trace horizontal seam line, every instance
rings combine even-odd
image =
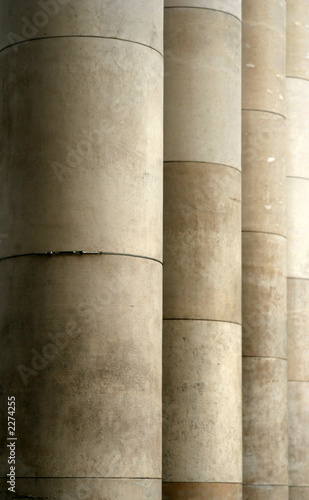
[[[309,488],[309,485],[289,485],[289,488]]]
[[[5,50],[24,43],[32,41],[39,41],[51,39],[75,38],[83,38],[102,39],[113,40],[131,43],[139,45],[153,50],[159,54],[163,59],[163,54],[158,50],[148,45],[141,42],[125,39],[114,37],[101,36],[89,35],[59,35],[55,36],[49,36],[43,37],[31,38],[16,42],[1,49],[0,52],[1,54]]]
[[[195,321],[214,322],[219,322],[229,324],[234,324],[240,326],[242,326],[242,324],[240,323],[224,320],[207,319],[191,318],[163,318],[164,321]]]
[[[267,110],[259,109],[243,108],[240,110],[245,111],[251,111],[258,112],[267,113],[282,117],[282,118],[286,120],[286,117],[283,115],[277,112]]]
[[[44,256],[49,258],[67,256],[72,256],[77,257],[75,256],[94,255],[101,255],[122,256],[151,260],[159,263],[163,266],[163,263],[157,259],[150,257],[132,254],[121,253],[105,252],[101,251],[93,252],[84,251],[70,252],[62,251],[64,252],[53,252],[50,254],[46,252],[31,253],[14,255],[3,257],[0,258],[0,261],[16,258],[24,257],[39,256]]]
[[[61,477],[53,476],[42,477],[34,476],[36,477],[26,476],[15,476],[17,480],[18,479],[28,479],[32,480],[43,479],[106,479],[115,480],[113,479],[135,480],[162,480],[162,478],[152,477],[116,477],[94,476],[59,476]],[[5,477],[1,477],[1,479],[6,479]]]
[[[285,177],[290,178],[304,180],[305,180],[309,181],[309,178],[304,177],[300,176],[292,176],[288,175]]]
[[[309,383],[309,380],[305,380],[291,379],[287,379],[288,382],[292,382],[303,383]]]
[[[258,358],[269,359],[280,360],[287,361],[287,358],[278,357],[274,356],[270,356],[256,355],[247,355],[243,354],[242,357],[245,358]]]
[[[206,484],[230,484],[241,485],[244,483],[238,482],[228,482],[220,481],[222,482],[216,481],[176,481],[162,480],[162,483],[165,484]]]
[[[263,231],[246,230],[242,230],[242,233],[250,233],[265,234],[281,237],[285,239],[287,239],[287,237],[283,235],[276,233],[269,232]]]
[[[241,173],[241,171],[239,168],[229,165],[223,163],[215,162],[202,161],[186,160],[166,160],[162,163],[188,163],[205,164],[216,165],[231,168]]]
[[[300,280],[302,280],[309,281],[309,278],[295,277],[293,277],[287,276],[287,279]]]
[[[297,79],[298,79],[302,80],[307,81],[309,82],[309,79],[303,77],[293,76],[286,75],[286,78]]]
[[[224,11],[217,9],[210,8],[206,7],[190,6],[167,6],[163,8],[166,9],[192,9],[207,10],[217,12],[234,17],[236,19],[242,24],[242,20],[234,14]]]
[[[278,484],[262,483],[243,483],[244,486],[263,486],[280,487],[288,487],[288,484]]]

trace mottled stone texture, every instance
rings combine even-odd
[[[2,390],[1,429],[5,429],[6,411],[3,407],[9,394],[16,396],[18,441],[17,474],[27,479],[17,481],[19,497],[61,499],[69,498],[159,500],[161,496],[161,392],[162,362],[161,349],[162,307],[162,199],[163,65],[162,50],[163,6],[161,0],[123,2],[119,0],[62,0],[52,1],[15,0],[1,2],[0,12],[1,38],[1,100],[0,229],[1,257],[15,257],[0,261],[0,313]],[[13,256],[38,252],[75,250],[102,251],[112,255]],[[6,434],[1,433],[1,477],[7,474]],[[78,493],[85,486],[91,493]]]
[[[16,495],[20,495],[20,499],[47,500],[124,500],[128,499],[137,500],[156,500],[161,499],[161,480],[157,479],[114,479],[92,478],[62,478],[54,479],[50,478],[40,479],[23,479],[17,479]],[[0,486],[1,500],[12,500],[12,493],[8,494],[6,485],[4,480],[0,480]],[[234,500],[233,496],[230,500]],[[238,496],[234,498],[238,500]]]
[[[243,368],[243,476],[244,484],[243,495],[246,500],[288,500],[287,378],[286,353],[286,217],[285,152],[286,135],[285,112],[285,26],[286,7],[284,0],[242,0],[243,31],[242,48],[242,100],[243,114],[242,145],[243,173],[242,194],[243,200],[242,223],[243,232],[242,255]]]
[[[163,493],[162,500],[229,500],[242,500],[242,494],[241,485],[237,484],[213,483],[176,483],[163,483]]]
[[[242,469],[241,400],[241,200],[240,59],[241,24],[239,19],[241,2],[167,0],[165,12],[165,99],[164,280],[163,403],[163,496],[164,500],[181,499],[240,500]]]
[[[308,438],[309,420],[309,366],[308,362],[309,350],[308,328],[309,324],[308,312],[309,288],[309,244],[308,231],[309,209],[309,154],[308,143],[309,121],[309,58],[308,50],[309,32],[309,15],[308,2],[304,0],[287,0],[287,177],[288,279],[288,381],[289,459],[290,500],[307,500],[309,496],[309,442]]]

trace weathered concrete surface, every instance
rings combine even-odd
[[[241,323],[240,301],[241,261],[240,202],[241,198],[240,174],[238,170],[218,165],[181,162],[165,163],[164,184],[165,213],[164,232],[165,249],[164,256],[164,318],[211,319]]]
[[[281,358],[286,358],[286,239],[278,235],[249,232],[244,232],[242,242],[243,250],[242,255],[243,275],[242,306],[244,323],[243,328],[243,356],[259,356]]]
[[[21,498],[30,498],[34,500],[77,500],[81,499],[90,500],[125,500],[129,499],[136,500],[156,500],[161,499],[161,480],[151,479],[121,479],[83,478],[79,479],[71,478],[62,478],[54,479],[48,478],[40,479],[23,479],[17,479],[17,483],[16,495],[21,495]],[[12,500],[12,493],[8,494],[5,480],[1,479],[0,486],[1,500]],[[234,500],[233,496],[230,500]]]
[[[237,0],[165,0],[165,7],[180,7],[193,8],[208,9],[213,10],[220,11],[224,14],[228,13],[236,17],[241,20],[241,3]]]
[[[309,436],[308,432],[309,424],[309,382],[305,381],[295,381],[289,380],[288,385],[289,430],[289,478],[291,486],[305,486],[309,487]]]
[[[309,233],[308,229],[309,209],[309,179],[296,178],[288,178],[287,183],[287,223],[288,245],[287,249],[288,269],[288,277],[295,278],[302,278],[309,279]]]
[[[303,78],[309,78],[309,60],[308,55],[309,33],[309,19],[308,4],[306,0],[287,0],[286,4],[287,8],[287,72],[288,76]]]
[[[269,500],[290,500],[289,494],[289,490],[288,486],[276,486],[264,485],[266,486],[256,485],[252,486],[248,485],[244,485],[243,490],[243,500],[265,500],[266,497]]]
[[[290,500],[307,500],[309,496],[309,441],[308,437],[309,419],[309,375],[308,354],[309,350],[308,331],[309,242],[308,233],[309,201],[309,150],[308,145],[309,121],[308,115],[309,103],[309,62],[308,51],[309,29],[309,16],[308,3],[304,0],[287,0],[287,7],[287,195],[288,245],[288,388],[289,442],[289,470]]]
[[[286,122],[287,130],[288,146],[286,149],[286,163],[287,175],[290,176],[309,178],[309,142],[307,139],[309,135],[309,82],[294,78],[287,78],[287,118]],[[309,58],[308,63],[309,66]]]
[[[164,388],[163,403],[164,412],[163,435],[163,465],[165,481],[208,482],[240,482],[242,473],[241,414],[241,326],[229,323],[204,321],[178,321],[164,321],[163,350],[163,384]]]
[[[139,255],[162,259],[162,89],[163,66],[162,57],[156,52],[137,44],[89,38],[42,39],[21,45],[17,56],[11,47],[0,55],[2,80],[1,103],[1,126],[3,131],[0,174],[0,231],[8,236],[1,241],[1,256],[57,250],[98,250]]]
[[[231,16],[205,9],[187,9],[165,9],[165,138],[165,161],[198,161],[229,165],[239,169],[241,160],[240,141],[240,93],[241,89],[240,74],[240,44],[241,26],[239,21]]]
[[[285,14],[286,4],[285,0],[243,0],[242,7],[243,28],[242,35],[242,108],[264,110],[279,113],[285,115]]]
[[[67,36],[90,37],[108,37],[140,43],[151,47],[163,53],[163,44],[162,31],[163,27],[162,0],[131,0],[127,2],[120,0],[43,0],[39,1],[33,0],[2,0],[0,8],[0,49],[19,41],[30,39]]]
[[[243,423],[244,465],[243,469],[244,475],[244,482],[254,487],[254,483],[287,486],[288,473],[287,469],[288,457],[287,443],[288,439],[287,428],[287,398],[286,389],[287,381],[286,360],[267,358],[243,357],[243,404],[244,414]]]
[[[309,310],[308,306],[309,302],[309,281],[301,279],[288,279],[288,330],[289,334],[288,339],[288,380],[297,380],[309,382]]]
[[[242,103],[243,113],[242,144],[243,172],[242,195],[243,199],[242,222],[243,235],[242,246],[243,277],[242,282],[243,337],[243,473],[244,488],[243,493],[245,499],[279,500],[288,498],[287,405],[286,357],[286,229],[285,143],[285,27],[286,6],[284,0],[242,0],[243,33],[242,40]]]
[[[242,227],[244,231],[255,231],[286,235],[286,213],[285,206],[286,190],[285,167],[285,120],[280,116],[274,114],[245,110],[242,115]]]
[[[160,478],[161,470],[161,287],[162,272],[160,264],[150,260],[116,256],[82,256],[78,257],[32,257],[6,260],[0,263],[0,273],[1,375],[3,391],[2,405],[6,404],[7,396],[16,395],[16,421],[18,441],[17,467],[18,475],[25,477],[85,477]],[[7,473],[6,435],[1,432],[1,477]],[[1,409],[1,428],[6,429],[7,410]]]
[[[241,312],[241,176],[241,112],[241,45],[240,1],[167,0],[165,4],[165,173],[164,212],[164,338],[163,413],[164,417],[163,460],[163,499],[178,499],[199,498],[239,500],[241,496],[242,463],[241,440],[241,341],[240,334]]]
[[[233,484],[217,483],[213,484],[209,483],[179,483],[163,483],[163,495],[162,500],[214,500],[242,500],[242,492],[241,485],[237,484]]]
[[[309,500],[309,485],[305,487],[299,487],[293,486],[289,488],[289,500]]]

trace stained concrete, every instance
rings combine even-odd
[[[15,55],[12,48],[5,50],[0,57],[2,80],[1,105],[1,122],[3,134],[0,174],[0,215],[1,232],[8,235],[1,243],[1,256],[16,254],[61,250],[95,250],[142,255],[162,260],[162,112],[163,100],[162,96],[163,60],[158,53],[140,45],[112,40],[99,40],[91,38],[40,39],[20,46],[19,54]]]
[[[287,64],[288,76],[292,76],[300,78],[309,78],[309,60],[308,55],[309,33],[309,21],[308,4],[306,0],[287,0]]]
[[[121,40],[126,40],[146,45],[162,53],[163,47],[162,29],[163,27],[162,0],[152,0],[145,2],[141,0],[135,0],[125,3],[121,0],[18,0],[2,0],[0,8],[0,49],[22,40],[42,38],[71,36],[78,37],[98,37],[115,38]]]
[[[242,255],[243,273],[242,306],[244,322],[243,331],[243,355],[248,356],[276,357],[286,359],[286,302],[287,298],[286,291],[286,240],[281,236],[270,234],[250,232],[244,232],[242,242],[243,250]]]
[[[0,363],[5,397],[1,401],[6,404],[6,396],[16,395],[16,423],[18,440],[17,471],[23,477],[64,477],[159,478],[161,473],[161,288],[162,271],[159,263],[149,260],[118,256],[65,256],[61,257],[31,257],[7,260],[0,263],[0,281],[1,285],[0,306],[1,335],[3,347]],[[2,477],[7,471],[6,436],[1,433]],[[2,428],[5,427],[6,410],[1,412]],[[100,472],[93,469],[96,463],[100,463]]]
[[[253,484],[287,486],[287,441],[288,437],[287,430],[287,406],[286,381],[287,377],[285,360],[271,358],[253,357],[249,358],[243,357],[243,409],[244,413],[243,424],[243,435],[244,483],[250,484],[254,488]],[[264,498],[269,498],[265,492]]]
[[[289,380],[288,385],[289,431],[289,478],[291,486],[305,486],[309,487],[309,437],[308,433],[309,419],[309,382],[305,381],[295,381]]]
[[[158,479],[114,479],[92,478],[83,478],[79,479],[73,478],[64,478],[54,479],[50,478],[40,479],[23,479],[17,479],[16,495],[21,495],[21,498],[30,498],[34,500],[75,500],[79,499],[90,500],[122,500],[130,498],[137,500],[157,500],[161,498],[161,481]],[[1,500],[12,500],[12,494],[7,492],[7,486],[2,479],[0,483]]]
[[[241,81],[241,27],[240,18],[241,2],[166,0],[165,5],[165,115],[164,149],[165,153],[164,224],[164,273],[163,416],[163,496],[164,500],[197,498],[240,500],[242,472],[241,406],[241,198]]]
[[[287,119],[286,123],[287,129],[288,146],[286,149],[286,159],[287,175],[290,176],[309,178],[309,142],[307,139],[309,135],[309,115],[307,110],[309,109],[309,82],[295,78],[287,78]]]
[[[285,121],[283,117],[274,114],[263,112],[253,112],[249,110],[242,113],[242,190],[243,194],[242,203],[242,227],[244,231],[256,231],[286,236],[286,205],[285,201],[286,195],[285,162]]]
[[[240,21],[241,17],[241,3],[237,0],[165,0],[165,8],[174,7],[180,7],[193,8],[208,9],[218,11],[220,11],[224,14],[230,14],[237,17]]]
[[[210,319],[241,323],[240,304],[241,247],[240,218],[240,174],[238,170],[218,165],[183,162],[165,163],[164,184],[165,213],[164,232],[165,249],[164,256],[164,318],[175,318]]]
[[[287,225],[288,245],[287,249],[288,271],[288,277],[309,279],[309,234],[308,230],[309,208],[309,179],[295,178],[287,178]]]
[[[288,380],[301,380],[309,382],[309,338],[308,334],[309,330],[309,281],[301,279],[288,279],[288,329],[289,333],[288,340]]]
[[[163,431],[163,465],[165,482],[225,482],[238,483],[241,477],[242,458],[241,435],[241,326],[229,323],[205,321],[178,321],[164,321],[163,348],[163,384],[164,388],[163,401],[164,412]]]
[[[162,500],[202,500],[242,500],[242,495],[241,486],[237,484],[213,483],[215,484],[207,483],[163,483],[163,495]]]
[[[240,21],[231,16],[205,9],[187,9],[165,9],[165,103],[164,126],[165,161],[198,161],[225,164],[240,169],[240,115],[239,111],[240,101]]]
[[[286,185],[285,146],[286,142],[285,101],[285,27],[286,6],[284,0],[242,0],[243,33],[242,40],[242,106],[243,110],[242,147],[243,172],[242,191],[242,227],[243,231],[242,246],[243,375],[243,495],[245,499],[287,500],[288,496],[287,376],[286,306]]]
[[[242,7],[243,28],[242,33],[242,107],[248,109],[255,109],[273,112],[285,115],[285,14],[286,4],[285,0],[261,0],[257,2],[250,0],[243,0]]]
[[[265,500],[266,497],[269,500],[290,500],[289,494],[289,490],[287,486],[275,486],[265,485],[267,486],[256,485],[252,486],[248,485],[244,485],[243,492],[243,500]]]

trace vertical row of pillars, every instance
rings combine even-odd
[[[309,500],[309,230],[309,7],[306,0],[165,0],[163,52],[163,0],[3,0],[0,7],[1,147],[0,178],[0,313],[2,390],[1,409],[1,498],[11,499],[7,481],[7,397],[16,397],[16,496],[57,500]],[[162,227],[164,218],[164,245],[163,350],[162,354]],[[164,147],[164,201],[163,196],[163,54],[165,58]]]

